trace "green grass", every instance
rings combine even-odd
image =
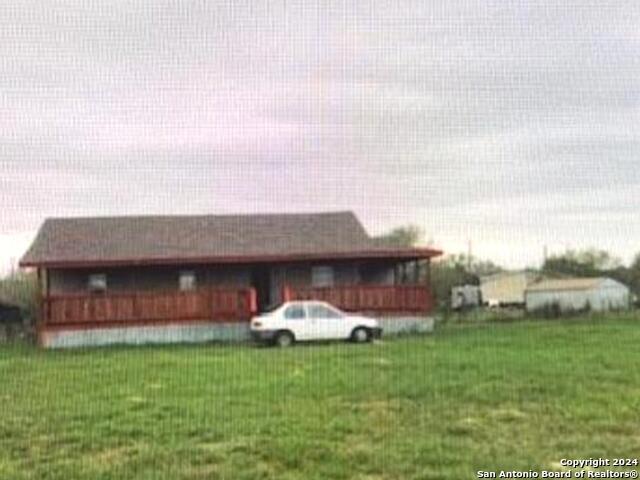
[[[123,478],[150,479],[258,478],[453,479],[475,478],[475,470],[555,468],[561,458],[630,457],[640,453],[640,319],[623,316],[606,320],[528,321],[499,324],[448,326],[430,336],[395,339],[365,346],[337,344],[296,347],[288,350],[230,346],[113,348],[69,351],[45,351],[24,347],[0,347],[0,478],[102,479]]]

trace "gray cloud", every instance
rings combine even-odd
[[[541,2],[456,0],[438,4],[430,2],[118,2],[69,1],[50,4],[25,1],[0,5],[0,206],[1,264],[20,250],[45,216],[68,215],[354,209],[374,233],[404,222],[419,222],[446,251],[463,249],[472,237],[477,252],[515,266],[539,262],[543,244],[569,246],[601,245],[628,259],[636,251],[640,222],[633,207],[640,192],[639,154],[640,90],[640,5],[632,0],[607,3],[596,1]]]

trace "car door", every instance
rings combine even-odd
[[[313,338],[313,331],[311,327],[305,306],[303,303],[293,303],[286,307],[283,313],[283,317],[285,321],[286,328],[290,330],[293,333],[296,340],[309,340]]]
[[[322,303],[311,303],[307,306],[309,322],[313,327],[315,338],[322,339],[334,339],[345,338],[349,335],[344,333],[345,327],[342,313]]]

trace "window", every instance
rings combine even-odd
[[[179,277],[179,291],[188,291],[193,290],[197,287],[196,274],[194,271],[181,271]]]
[[[342,316],[339,312],[324,305],[318,304],[313,304],[309,306],[309,316],[312,318],[329,319],[333,319],[342,318]]]
[[[284,317],[287,319],[297,320],[300,319],[304,319],[306,316],[305,310],[303,305],[291,305],[285,310]]]
[[[88,276],[87,287],[90,292],[102,292],[106,291],[107,287],[107,278],[106,274],[92,274]]]
[[[312,287],[329,287],[334,285],[334,271],[332,267],[328,266],[313,266],[312,269]]]

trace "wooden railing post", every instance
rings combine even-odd
[[[291,301],[293,298],[292,292],[290,287],[286,284],[284,284],[282,288],[282,299],[283,303],[286,302]]]
[[[257,299],[257,292],[255,288],[254,287],[250,287],[249,292],[249,311],[250,315],[252,315],[256,314],[258,310]]]

